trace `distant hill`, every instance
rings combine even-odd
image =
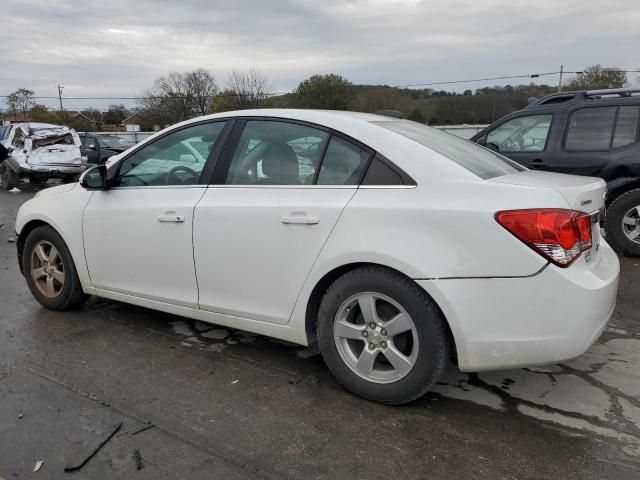
[[[538,98],[556,92],[558,88],[547,85],[525,85],[488,87],[472,91],[468,90],[463,93],[448,92],[443,90],[398,88],[385,85],[353,85],[354,94],[348,110],[367,112],[374,112],[380,110],[400,110],[406,118],[434,125],[473,124],[485,124],[526,106],[530,97]],[[277,108],[288,108],[292,106],[292,94],[272,97],[269,101],[269,106]]]

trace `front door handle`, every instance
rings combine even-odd
[[[535,159],[531,161],[529,166],[532,168],[542,168],[548,165],[541,159]]]
[[[308,215],[303,212],[294,212],[289,215],[283,216],[281,220],[283,224],[300,224],[307,225],[318,224],[319,220],[317,216]]]
[[[185,216],[183,215],[178,215],[174,212],[170,211],[172,212],[165,212],[165,213],[158,216],[157,218],[159,222],[165,223],[169,222],[174,223],[181,223],[185,221]]]

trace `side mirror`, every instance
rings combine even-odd
[[[107,167],[104,165],[98,165],[87,170],[82,174],[79,181],[82,187],[88,190],[107,190]]]
[[[7,159],[9,155],[9,152],[7,148],[0,144],[0,163]]]
[[[485,145],[486,141],[486,135],[481,137],[476,140],[476,143],[481,145]]]

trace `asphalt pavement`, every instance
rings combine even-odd
[[[562,365],[477,374],[461,374],[453,365],[435,391],[408,406],[388,407],[366,401],[343,390],[325,368],[320,357],[294,345],[117,302],[91,298],[80,311],[54,312],[43,309],[32,297],[17,267],[13,228],[17,208],[34,194],[26,184],[18,194],[0,190],[0,469],[0,479],[28,478],[253,479],[640,479],[640,259],[621,258],[622,272],[617,308],[602,338],[583,356]]]

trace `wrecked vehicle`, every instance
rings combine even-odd
[[[21,180],[26,179],[35,184],[43,183],[52,178],[58,178],[66,182],[76,181],[80,174],[86,169],[87,159],[78,134],[73,129],[56,125],[30,122],[31,123],[17,123],[0,127],[0,178],[5,189],[11,189],[17,186]]]

